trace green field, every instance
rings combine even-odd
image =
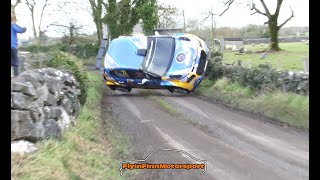
[[[261,54],[268,48],[268,44],[258,45],[252,46],[254,45],[245,45],[245,47],[248,51],[245,53],[241,54],[236,51],[227,50],[223,51],[223,63],[231,63],[235,61],[241,60],[249,65],[256,66],[254,65],[263,64],[269,62],[275,68],[282,70],[303,70],[303,61],[304,57],[309,57],[309,45],[303,42],[296,42],[294,43],[279,43],[280,48],[284,51],[276,52],[269,52],[265,59],[260,59]],[[252,51],[251,55],[249,51]]]

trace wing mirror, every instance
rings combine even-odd
[[[145,56],[146,56],[147,52],[147,49],[138,49],[136,53],[138,54],[136,55]]]

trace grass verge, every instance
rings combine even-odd
[[[21,156],[16,154],[12,154],[11,159],[11,178],[14,179],[96,179],[123,179],[127,176],[120,176],[119,167],[119,161],[114,159],[114,155],[120,155],[126,152],[126,146],[121,144],[125,143],[129,144],[116,128],[106,136],[106,131],[101,125],[101,110],[102,112],[101,102],[103,87],[99,75],[90,72],[88,73],[89,83],[87,94],[87,102],[82,106],[75,126],[65,132],[61,140],[50,139],[46,141],[37,142],[38,151],[29,155]],[[113,139],[113,137],[118,137],[110,142],[109,139]]]
[[[242,86],[236,83],[230,83],[227,78],[222,78],[209,87],[204,84],[204,87],[200,88],[199,94],[211,100],[217,101],[222,103],[230,107],[262,115],[293,126],[304,129],[309,129],[309,97],[307,96],[292,93],[280,92],[281,91],[267,92],[262,94],[256,95],[251,89]]]
[[[205,132],[208,132],[208,126],[199,122],[199,121],[186,116],[177,109],[171,105],[171,104],[164,100],[159,98],[160,97],[153,96],[149,96],[146,98],[153,102],[156,102],[159,106],[162,109],[167,112],[172,116],[177,118],[187,123],[189,123],[196,127],[197,127],[201,130]]]
[[[171,116],[178,117],[180,115],[176,109],[172,107],[172,106],[162,99],[159,98],[155,96],[148,96],[148,99],[152,101],[157,103],[164,111],[168,112]]]

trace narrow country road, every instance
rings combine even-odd
[[[141,172],[136,179],[183,179],[252,180],[292,180],[309,179],[309,133],[305,131],[282,127],[266,120],[246,113],[233,110],[229,108],[202,100],[197,97],[190,95],[171,94],[165,90],[147,90],[133,89],[131,93],[126,93],[110,90],[106,86],[102,103],[104,107],[111,108],[112,118],[119,126],[124,134],[128,135],[135,146],[132,158],[143,159],[156,149],[177,149],[182,150],[199,159],[207,161],[207,171],[201,176],[201,169],[189,170],[174,169],[142,170],[136,170]],[[162,151],[156,153],[148,159],[146,163],[175,163],[179,164],[190,163],[199,163],[184,154],[171,151]],[[173,108],[174,112],[169,112],[163,106]]]

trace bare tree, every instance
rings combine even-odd
[[[34,37],[36,39],[38,39],[37,30],[36,32],[35,17],[35,7],[36,5],[35,0],[26,0],[26,4],[29,10],[30,10],[32,21],[32,25]]]
[[[294,13],[290,6],[291,11],[291,15],[282,23],[278,25],[278,19],[283,0],[277,0],[277,4],[275,12],[272,14],[266,4],[264,0],[259,0],[263,8],[263,10],[258,9],[253,1],[249,3],[250,7],[250,10],[254,11],[251,15],[258,13],[267,17],[268,21],[263,24],[268,24],[268,26],[270,34],[270,50],[273,51],[277,51],[281,50],[278,45],[278,34],[280,29],[289,21],[294,17]],[[236,0],[228,0],[223,4],[228,7],[219,15],[221,16],[225,13],[234,2]]]
[[[36,23],[35,18],[36,14],[35,9],[36,11],[36,0],[26,0],[26,4],[29,10],[30,10],[32,21],[33,34],[35,39],[38,43],[40,45],[42,41],[42,38],[49,27],[50,25],[47,26],[46,29],[42,29],[42,23],[45,10],[45,8],[49,5],[48,1],[50,0],[44,0],[44,4],[41,7],[41,11],[40,18],[37,29],[36,27]]]
[[[70,45],[71,45],[75,44],[77,40],[80,36],[80,32],[79,32],[83,27],[82,25],[78,25],[76,21],[70,21],[67,25],[65,24],[61,24],[55,23],[51,25],[53,26],[60,27],[63,29],[59,31],[64,34],[63,35],[62,42],[66,43]]]
[[[15,0],[17,1],[13,4],[11,4],[11,13],[13,16],[15,20],[16,18],[15,9],[17,6],[17,5],[21,3],[21,0]]]

